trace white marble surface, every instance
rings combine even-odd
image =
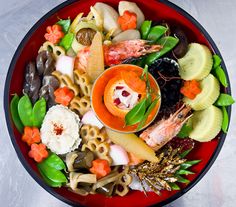
[[[19,161],[11,143],[6,127],[3,109],[3,91],[6,74],[12,57],[19,43],[27,32],[40,17],[57,5],[64,1],[62,0],[20,0],[0,0],[0,24],[1,26],[0,39],[0,118],[1,116],[0,127],[1,136],[0,143],[0,206],[9,207],[43,207],[47,206],[54,207],[65,207],[67,205],[53,197],[41,188],[28,174]],[[233,106],[231,126],[226,141],[218,158],[205,177],[191,190],[182,197],[167,206],[170,207],[222,207],[232,207],[236,206],[236,185],[235,181],[236,163],[236,143],[235,139],[236,131],[236,112]],[[187,11],[199,21],[207,30],[218,46],[223,56],[226,63],[231,81],[233,96],[236,97],[236,92],[235,88],[236,80],[236,43],[235,39],[236,29],[236,0],[200,0],[196,1],[190,0],[172,0],[172,2],[178,5]]]

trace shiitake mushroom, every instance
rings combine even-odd
[[[49,108],[54,105],[56,104],[55,101],[54,91],[60,86],[59,81],[54,76],[50,75],[42,77],[44,78],[42,82],[43,84],[39,92],[39,96],[41,99],[41,97],[45,98],[45,99],[47,103],[47,107]]]
[[[77,152],[77,156],[75,160],[74,161],[73,165],[74,169],[85,169],[83,168],[87,169],[92,167],[92,162],[94,159],[94,155],[91,151],[87,150],[82,152]]]
[[[176,28],[172,31],[172,34],[179,39],[179,43],[177,45],[173,50],[174,56],[178,58],[182,58],[187,52],[188,48],[188,40],[186,35],[183,30],[179,27],[178,27]]]
[[[94,37],[96,33],[96,31],[90,28],[83,28],[79,30],[76,34],[76,40],[81,44],[85,46],[90,46]]]
[[[23,89],[23,93],[26,93],[29,97],[31,100],[33,104],[38,100],[39,94],[39,90],[41,86],[41,81],[36,69],[35,64],[34,62],[29,62],[26,67],[25,74]]]
[[[41,51],[38,55],[36,59],[36,62],[37,70],[40,76],[50,75],[55,69],[55,61],[52,55],[49,51]]]

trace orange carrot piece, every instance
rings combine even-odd
[[[118,17],[118,23],[123,31],[126,30],[131,29],[135,29],[137,25],[137,17],[136,13],[131,12],[127,10],[123,13],[123,15]]]
[[[129,161],[128,165],[137,165],[144,162],[144,160],[139,158],[132,153],[130,152],[126,152],[128,153]]]
[[[185,96],[190,99],[194,99],[199,93],[201,93],[200,83],[198,81],[194,80],[189,80],[191,81],[185,81],[183,86],[181,87],[180,92]]]
[[[40,162],[44,159],[48,157],[48,152],[45,145],[41,143],[39,144],[35,144],[35,143],[31,145],[31,149],[28,154],[29,156],[29,157],[33,158],[36,162]]]
[[[36,127],[30,127],[26,126],[25,128],[24,126],[24,132],[22,136],[22,140],[28,144],[29,146],[33,144],[34,143],[39,143],[41,140],[39,129]]]
[[[65,106],[68,106],[70,102],[73,98],[74,96],[74,92],[67,87],[65,86],[66,87],[59,88],[55,91],[54,92],[55,98],[55,102],[61,104]]]
[[[96,174],[97,179],[99,179],[107,175],[111,172],[111,169],[107,160],[101,159],[97,159],[92,161],[92,168],[90,168],[90,172],[94,174]]]
[[[47,33],[44,36],[46,40],[54,44],[58,44],[63,37],[64,37],[64,32],[63,34],[62,27],[60,25],[56,25],[56,24],[52,26],[48,26],[46,29]]]
[[[146,92],[146,85],[145,81],[140,78],[136,72],[132,71],[127,71],[129,72],[124,71],[123,70],[121,74],[123,79],[128,86],[134,91],[138,93],[143,94]]]

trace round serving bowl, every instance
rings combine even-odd
[[[154,77],[149,73],[149,77],[151,88],[156,91],[156,94],[160,96],[156,105],[152,111],[149,115],[143,127],[137,130],[138,124],[126,126],[124,118],[117,117],[110,112],[106,106],[105,92],[107,85],[109,85],[114,78],[119,77],[122,72],[132,71],[141,76],[143,72],[143,68],[134,65],[124,64],[113,66],[104,71],[96,80],[93,85],[92,92],[91,100],[91,105],[98,119],[107,127],[115,131],[123,133],[132,133],[140,131],[150,125],[156,117],[159,111],[161,103],[161,98],[160,89],[158,84]],[[113,110],[117,108],[116,105]],[[112,86],[108,87],[112,89]],[[112,102],[112,106],[114,106],[113,104]]]
[[[129,206],[162,206],[171,202],[181,196],[193,187],[206,173],[212,165],[217,157],[223,145],[226,135],[221,133],[213,140],[210,142],[196,144],[194,149],[189,155],[189,159],[199,159],[203,161],[191,169],[196,173],[193,175],[189,175],[188,178],[191,181],[188,185],[182,186],[180,191],[170,191],[172,192],[163,191],[161,197],[153,193],[149,193],[147,198],[144,193],[137,191],[132,191],[124,197],[120,197],[116,196],[112,198],[108,198],[102,195],[97,194],[84,197],[71,192],[66,188],[52,188],[46,185],[41,178],[34,161],[28,157],[28,147],[21,139],[21,135],[17,130],[12,122],[9,107],[10,100],[13,93],[21,94],[23,82],[24,71],[26,64],[30,61],[35,59],[39,48],[44,41],[44,34],[47,26],[53,24],[60,18],[65,19],[69,17],[74,18],[80,12],[88,13],[90,6],[95,4],[98,0],[68,0],[50,11],[37,22],[26,35],[18,47],[10,65],[5,84],[4,99],[4,105],[5,113],[8,129],[12,143],[21,162],[30,175],[34,178],[37,183],[50,193],[59,199],[73,206],[94,206],[98,207],[103,206],[111,206],[113,207],[120,206],[124,207]],[[161,20],[165,20],[172,23],[180,25],[184,30],[191,42],[198,42],[206,45],[215,53],[221,56],[219,51],[210,36],[196,20],[183,10],[172,3],[165,0],[161,0],[157,1],[153,0],[146,1],[140,0],[135,1],[145,14],[146,19]],[[119,0],[103,0],[104,3],[107,3],[117,8]],[[230,85],[224,91],[231,95]],[[223,61],[221,65],[227,75],[226,67]],[[231,107],[228,107],[229,118],[231,113]]]

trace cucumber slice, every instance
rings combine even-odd
[[[184,57],[177,60],[180,66],[179,73],[182,79],[187,80],[191,80],[195,79],[196,80],[201,80],[207,76],[210,72],[212,68],[213,64],[213,61],[211,51],[204,45],[203,45],[196,43],[190,43],[188,47],[188,51]]]
[[[220,109],[213,105],[211,105],[211,106],[204,110],[200,111],[195,111],[192,116],[191,119],[193,130],[190,132],[189,137],[197,141],[201,142],[205,142],[210,141],[216,137],[219,132],[220,132],[223,118],[222,112]]]
[[[199,94],[192,100],[186,97],[183,98],[183,100],[186,104],[190,105],[191,108],[195,110],[202,110],[207,108],[214,103],[217,99],[220,93],[220,85],[218,80],[211,74],[209,74],[206,78],[201,81],[200,82],[200,86],[202,90],[200,94]]]

